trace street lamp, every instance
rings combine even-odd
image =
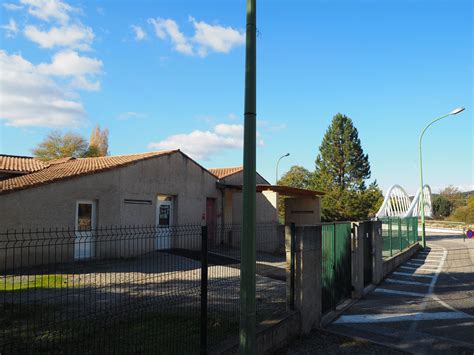
[[[422,131],[419,140],[419,151],[420,173],[420,192],[421,212],[422,234],[422,242],[423,248],[426,248],[425,229],[425,213],[423,186],[422,158],[422,139],[424,134],[428,127],[429,127],[434,123],[438,121],[451,115],[455,115],[465,110],[464,108],[460,107],[453,110],[449,113],[432,121],[428,124],[425,127]]]
[[[278,169],[281,158],[282,160],[284,157],[288,157],[290,154],[291,153],[286,153],[286,154],[280,157],[277,162],[276,167],[276,177],[275,184],[277,184],[278,180]]]

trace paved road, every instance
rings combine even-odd
[[[365,297],[357,302],[327,328],[348,335],[356,336],[390,345],[409,352],[423,354],[429,353],[450,354],[474,354],[474,239],[463,241],[462,236],[446,235],[428,236],[428,248],[413,257],[385,279],[383,283]]]

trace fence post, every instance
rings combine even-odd
[[[208,233],[207,226],[202,226],[201,229],[201,312],[200,319],[201,317],[200,334],[200,354],[207,354],[207,324],[208,322],[207,317],[208,295]]]
[[[351,265],[352,293],[352,298],[360,298],[362,295],[364,286],[365,278],[365,264],[369,261],[364,259],[365,255],[364,253],[365,249],[365,236],[367,232],[367,222],[353,222],[351,228],[351,252],[352,256]]]
[[[383,248],[382,223],[381,221],[371,221],[372,235],[372,243],[373,263],[372,280],[375,285],[379,284],[382,280],[384,275],[383,274],[383,256],[382,252]]]
[[[403,249],[402,232],[401,229],[401,218],[398,218],[398,236],[400,240],[400,253]]]
[[[408,245],[412,245],[411,241],[410,240],[410,225],[409,218],[406,218],[406,223],[407,237]]]
[[[294,311],[295,301],[295,262],[296,240],[296,228],[295,223],[291,223],[291,235],[290,244],[291,242],[290,249],[291,254],[290,257],[290,309]]]
[[[390,217],[388,220],[389,234],[389,238],[390,252],[390,256],[393,256],[392,239],[392,220]]]
[[[301,316],[301,333],[308,334],[314,326],[319,326],[321,319],[321,232],[321,225],[317,226],[299,226],[295,227],[294,239],[294,267],[295,271],[294,288],[294,308],[300,312]],[[291,225],[285,226],[285,237],[287,268],[287,296],[291,291],[291,275],[290,271],[291,255]],[[288,297],[288,307],[290,303],[290,297]]]

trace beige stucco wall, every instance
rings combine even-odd
[[[282,229],[277,228],[278,220],[277,200],[278,194],[271,191],[264,191],[266,192],[256,194],[256,216],[257,228],[256,245],[257,251],[274,252],[281,249],[284,245],[284,241]],[[225,191],[224,212],[225,210],[225,223],[233,225],[230,230],[225,230],[220,238],[224,244],[229,244],[237,248],[240,247],[242,219],[243,215],[242,210],[242,192],[228,187]],[[221,181],[227,184],[234,185],[242,185],[243,181],[243,171],[227,177]],[[256,179],[256,184],[269,184],[261,175],[257,174]]]
[[[320,223],[321,219],[320,204],[320,197],[314,197],[304,198],[285,198],[285,225],[289,224],[294,223],[298,225],[312,225]]]
[[[180,153],[170,155],[159,156],[123,167],[110,170],[11,193],[0,195],[0,231],[43,228],[66,228],[74,229],[76,210],[76,201],[85,199],[97,201],[97,228],[116,225],[154,225],[156,221],[156,198],[158,194],[174,195],[174,224],[200,223],[202,215],[206,210],[206,197],[217,198],[217,215],[221,213],[220,192],[216,187],[216,178]],[[9,247],[8,261],[13,259],[13,254],[21,253],[21,260],[16,256],[16,264],[35,264],[35,260],[43,262],[73,260],[75,233],[52,233],[51,239],[46,234],[38,244],[42,244],[41,257],[36,256],[38,249],[27,248],[32,242],[23,243],[24,248],[19,248],[20,244],[5,243],[6,236],[0,242],[0,248]],[[111,232],[97,243],[95,256],[128,256],[141,253],[154,248],[153,233],[135,233],[133,246],[127,237],[115,232]],[[200,235],[191,236],[172,237],[174,247],[184,246],[199,247]],[[125,204],[124,199],[152,200],[152,205]],[[5,265],[6,251],[0,254],[0,265]],[[26,235],[21,238],[32,239],[32,235]]]
[[[97,201],[97,226],[154,224],[156,216],[156,195],[161,194],[174,196],[174,224],[200,223],[202,214],[206,209],[206,197],[210,197],[220,199],[220,193],[216,187],[216,179],[196,164],[179,153],[170,155],[161,156],[138,162],[127,166],[85,176],[78,177],[8,194],[0,195],[0,230],[28,228],[74,227],[77,200],[88,199]],[[125,204],[124,199],[152,200],[152,205]],[[218,215],[220,212],[220,203],[218,203]]]

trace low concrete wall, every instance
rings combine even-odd
[[[391,257],[391,258],[384,260],[383,265],[383,276],[384,278],[389,274],[395,270],[399,266],[411,258],[420,248],[419,242],[415,244]]]
[[[356,222],[352,224],[353,233],[351,233],[351,261],[352,283],[353,289],[352,294],[352,298],[361,298],[364,286],[364,265],[366,261],[364,259],[364,241],[365,229],[370,226],[370,222]]]
[[[301,332],[301,318],[299,312],[291,312],[281,319],[265,321],[260,324],[257,328],[256,340],[257,346],[256,354],[273,354],[277,350],[282,348],[288,344],[292,340],[299,336]],[[239,341],[237,337],[220,344],[216,347],[210,350],[208,354],[221,354],[230,355],[239,354]]]
[[[313,327],[319,327],[322,313],[322,225],[317,226],[296,226],[294,238],[294,253],[293,257],[294,263],[294,309],[300,311],[301,315],[301,330],[302,334],[308,334]],[[287,281],[287,297],[290,298],[291,282],[292,282],[290,269],[291,259],[291,227],[287,226],[285,230],[286,248],[287,272],[286,283]],[[291,308],[291,300],[289,299],[288,303]]]

